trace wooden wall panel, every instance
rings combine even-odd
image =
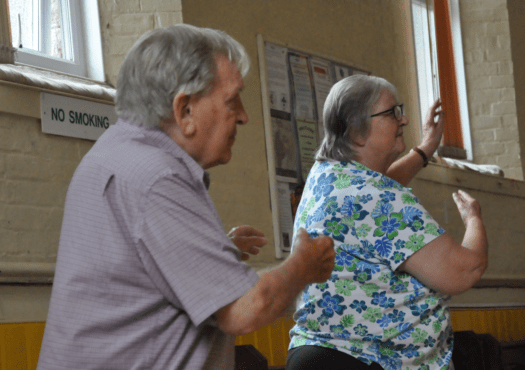
[[[454,331],[462,331],[471,330],[479,334],[488,333],[492,335],[500,342],[512,342],[525,340],[525,308],[513,308],[507,309],[500,308],[496,309],[453,309],[451,315]],[[0,370],[35,370],[37,363],[44,331],[45,323],[21,323],[19,324],[0,324]],[[280,367],[285,365],[289,340],[288,332],[294,324],[292,317],[286,316],[279,319],[251,334],[237,337],[235,345],[252,345],[260,351],[266,358],[270,367]]]

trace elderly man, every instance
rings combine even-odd
[[[38,369],[232,369],[234,360],[234,336],[252,332],[277,318],[307,284],[326,280],[331,274],[335,254],[332,240],[326,237],[311,239],[304,230],[295,239],[294,253],[279,267],[259,277],[243,260],[267,242],[262,232],[247,226],[236,228],[227,236],[208,193],[206,169],[229,161],[238,125],[246,125],[248,118],[239,96],[243,88],[243,75],[248,71],[248,58],[242,46],[223,32],[186,25],[180,25],[153,31],[143,36],[128,53],[119,74],[116,104],[119,121],[102,136],[81,162],[72,180],[67,196],[50,308],[39,361]]]

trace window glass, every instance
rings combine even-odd
[[[17,48],[16,62],[102,81],[104,76],[101,50],[100,29],[98,22],[98,5],[96,0],[8,0],[10,25],[11,30],[13,47]],[[86,44],[90,47],[89,52],[85,51]]]
[[[421,119],[424,119],[428,110],[435,100],[439,98],[439,84],[437,58],[437,54],[433,47],[435,44],[434,15],[431,7],[428,11],[426,1],[418,0],[412,1],[412,8],[416,62],[417,73],[419,92],[420,114]]]
[[[33,0],[9,0],[10,22],[13,47],[22,48],[24,47],[29,49],[38,50],[38,45],[34,45],[33,40],[33,27],[34,23],[33,14]]]
[[[60,8],[64,7],[60,0],[50,0],[46,1],[34,0],[9,0],[11,33],[12,35],[13,46],[22,49],[27,49],[45,54],[52,57],[63,59],[73,60],[73,55],[66,55],[64,48],[64,43],[67,39],[64,34],[64,30],[70,30],[70,25],[63,23],[71,20],[70,17],[62,17],[62,13],[67,14]]]
[[[440,98],[440,78],[438,68],[437,38],[435,24],[433,1],[421,0],[411,0],[414,43],[418,84],[421,126],[428,110],[436,99]],[[458,5],[457,0],[439,0],[448,2],[450,9],[452,43],[456,83],[460,120],[449,121],[444,130],[450,130],[454,129],[462,134],[463,146],[460,153],[469,160],[473,160],[468,111],[463,60],[463,49],[461,43],[461,31]],[[443,152],[444,156],[450,155]]]

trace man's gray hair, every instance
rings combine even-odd
[[[357,160],[354,148],[356,137],[366,138],[369,130],[373,106],[379,99],[382,90],[385,89],[391,92],[397,99],[397,90],[392,84],[380,77],[363,75],[353,75],[340,81],[333,86],[324,104],[323,116],[324,138],[315,155],[316,161],[332,160],[346,162]]]
[[[249,58],[243,46],[224,32],[207,28],[201,28],[185,24],[180,24],[174,26],[153,30],[143,35],[133,46],[128,53],[121,67],[117,82],[117,91],[115,100],[117,115],[121,118],[126,119],[137,125],[148,127],[160,127],[162,120],[171,118],[173,113],[172,105],[174,97],[181,92],[188,94],[197,94],[205,92],[212,88],[216,69],[215,55],[222,54],[237,64],[243,78],[249,70]]]

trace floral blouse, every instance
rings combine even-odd
[[[414,253],[444,232],[408,188],[391,179],[356,162],[351,163],[327,161],[315,163],[309,174],[296,217],[294,228],[305,227],[312,237],[326,235],[332,237],[337,254],[333,274],[327,282],[307,286],[298,300],[294,319],[296,324],[290,332],[291,340],[289,349],[304,345],[315,345],[336,349],[351,355],[366,363],[377,362],[386,370],[403,369],[447,369],[452,356],[453,336],[449,311],[444,296],[420,283],[417,279],[396,269]]]

